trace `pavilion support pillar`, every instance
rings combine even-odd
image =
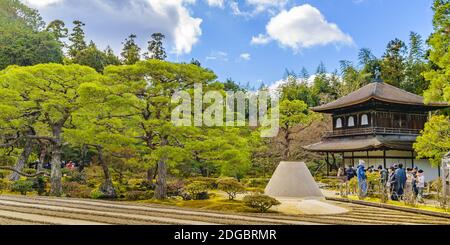
[[[367,159],[367,167],[370,167],[370,162],[369,151],[366,151]]]
[[[326,165],[327,176],[329,176],[329,170],[330,172],[329,165],[330,167],[329,158],[329,154],[327,151],[326,156],[326,163],[327,167]]]
[[[354,167],[355,163],[354,151],[353,153],[352,151],[352,167]]]
[[[414,151],[411,151],[411,158],[412,168],[414,168]]]

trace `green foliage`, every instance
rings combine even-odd
[[[140,47],[136,44],[135,39],[137,37],[135,34],[131,34],[125,41],[121,54],[123,61],[124,64],[128,65],[132,65],[139,61],[140,59]]]
[[[165,37],[166,36],[161,33],[153,33],[151,36],[152,39],[148,42],[148,53],[145,55],[147,59],[152,59],[165,60],[167,57],[165,50],[163,46],[163,41]]]
[[[10,171],[6,170],[0,170],[0,179],[6,178],[10,173]]]
[[[91,196],[92,189],[85,185],[83,185],[77,182],[64,182],[62,186],[63,186],[63,190],[64,194],[68,197],[77,198],[90,198]]]
[[[9,184],[7,180],[2,178],[0,178],[0,195],[5,189],[6,191],[9,187]]]
[[[74,20],[76,21],[73,21],[74,27],[69,37],[69,41],[72,43],[69,46],[69,56],[73,58],[77,56],[79,52],[80,52],[88,47],[85,41],[85,34],[83,28],[85,25],[84,23],[78,20]]]
[[[401,84],[405,77],[404,71],[405,69],[405,59],[407,48],[404,42],[398,39],[394,39],[388,43],[386,50],[382,58],[381,65],[381,78],[386,82],[399,88]]]
[[[48,32],[53,35],[54,38],[60,42],[61,46],[64,46],[64,44],[62,40],[63,39],[68,37],[68,30],[65,26],[65,23],[61,20],[54,20],[47,25],[46,30]]]
[[[418,155],[417,158],[428,158],[432,166],[438,167],[440,163],[443,156],[450,151],[450,121],[449,117],[441,115],[432,116],[429,120],[425,125],[425,127],[420,136],[416,138],[416,143],[414,143],[414,148]]]
[[[136,190],[132,191],[129,191],[125,193],[124,198],[126,200],[132,201],[143,200],[148,200],[153,198],[154,192],[152,191],[143,191]]]
[[[209,188],[207,184],[204,182],[199,181],[195,181],[189,184],[184,188],[185,192],[189,194],[194,200],[199,200],[208,199],[208,192]]]
[[[296,100],[291,101],[287,100],[283,100],[285,101],[280,102],[280,126],[284,129],[288,129],[298,124],[304,123],[308,121],[308,107],[307,105],[304,101]]]
[[[170,196],[182,196],[186,183],[185,181],[181,180],[174,180],[176,181],[172,181],[167,184],[167,195]]]
[[[0,24],[0,70],[5,68],[10,65],[15,65],[28,66],[43,63],[61,63],[63,59],[63,54],[61,50],[61,46],[57,40],[49,33],[45,31],[41,31],[37,32],[23,27],[23,26],[12,24]]]
[[[229,198],[229,200],[234,200],[237,194],[245,192],[245,187],[239,182],[235,179],[231,178],[222,178],[217,181],[218,187],[218,189],[223,191],[227,193]]]
[[[120,61],[114,53],[110,47],[109,47],[104,51],[99,50],[95,44],[95,43],[91,42],[88,47],[84,49],[77,52],[77,53],[70,62],[91,67],[95,69],[98,72],[103,72],[104,68],[109,65],[119,65]]]
[[[431,48],[429,52],[428,58],[432,64],[431,70],[424,72],[424,76],[430,83],[430,87],[424,92],[425,102],[442,101],[450,102],[450,52],[448,47],[450,46],[450,19],[448,16],[450,9],[450,2],[447,0],[434,0],[433,9],[435,13],[433,19],[434,33],[429,38],[427,42]]]
[[[269,178],[265,178],[261,177],[259,178],[249,178],[245,180],[245,182],[246,186],[251,187],[260,187],[265,188],[265,187],[268,183],[270,179]]]
[[[244,201],[245,205],[251,208],[258,210],[258,211],[263,213],[268,211],[272,206],[275,206],[281,204],[278,200],[269,196],[260,194],[254,194],[252,195],[248,195],[243,198],[243,203]]]
[[[100,199],[104,198],[104,196],[103,192],[98,189],[95,189],[91,191],[90,194],[90,198],[95,199]]]
[[[26,6],[17,0],[2,0],[0,3],[0,71],[10,65],[18,65],[27,66],[42,63],[47,63],[52,62],[57,63],[61,63],[63,59],[63,54],[61,50],[61,46],[57,39],[50,33],[42,29],[44,22],[37,11]]]
[[[26,195],[29,192],[33,191],[33,181],[31,180],[26,180],[23,179],[16,181],[11,184],[11,191],[18,192],[22,195]]]
[[[11,23],[20,24],[25,27],[34,31],[37,31],[43,27],[44,23],[40,15],[37,10],[28,7],[19,0],[2,0],[0,3],[0,23],[5,23],[7,24]]]
[[[36,174],[37,170],[36,172],[36,169],[32,168],[25,168],[21,171],[23,172],[30,175]]]

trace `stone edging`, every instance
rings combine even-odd
[[[413,208],[403,207],[387,204],[381,203],[377,203],[359,200],[355,200],[351,199],[334,197],[325,197],[327,201],[328,200],[333,201],[346,202],[363,205],[377,207],[407,212],[432,216],[444,218],[450,218],[450,214],[443,213],[426,210],[422,210]]]

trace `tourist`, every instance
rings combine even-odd
[[[413,184],[414,180],[413,169],[411,168],[407,168],[406,175],[406,180],[404,192],[405,200],[406,200],[411,203],[412,202],[414,201],[414,197],[415,197],[413,189]]]
[[[416,165],[413,169],[412,173],[414,178],[413,181],[413,188],[414,196],[417,197],[418,193],[417,182],[418,172],[418,168]]]
[[[396,192],[399,198],[402,199],[403,199],[404,187],[405,189],[406,181],[406,173],[404,169],[403,168],[403,164],[399,164],[397,170],[396,168],[395,173],[397,181],[398,182],[396,188],[397,186]]]
[[[345,171],[346,177],[347,177],[347,181],[350,181],[354,176],[355,178],[356,173],[355,169],[351,166],[348,166]]]
[[[394,201],[398,200],[397,188],[398,184],[398,180],[395,173],[395,165],[390,167],[389,172],[388,184],[389,190],[391,194],[391,200],[395,200]]]
[[[357,174],[359,190],[359,194],[361,197],[365,197],[367,193],[367,179],[365,171],[364,162],[365,161],[360,160],[359,165],[357,169]]]
[[[419,171],[418,169],[417,180],[417,186],[418,192],[417,199],[418,197],[418,202],[423,203],[424,203],[423,196],[423,191],[425,187],[425,177],[421,168]]]
[[[388,170],[384,168],[380,165],[378,166],[378,170],[380,174],[380,181],[383,187],[385,187],[388,181],[389,175]]]

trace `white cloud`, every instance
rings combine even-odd
[[[205,58],[206,61],[210,61],[212,60],[226,62],[229,60],[228,57],[228,53],[221,51],[214,51],[210,53],[210,55]]]
[[[238,0],[228,0],[228,4],[231,10],[233,15],[246,17],[248,18],[253,17],[263,12],[268,12],[272,14],[276,13],[281,9],[283,9],[290,0],[245,0],[245,5],[244,3],[243,5],[241,0],[241,6]],[[241,10],[241,7],[244,7],[245,10]]]
[[[218,7],[223,8],[224,6],[225,0],[206,0],[207,4],[210,6],[214,7]]]
[[[240,54],[240,59],[242,60],[249,61],[251,59],[251,55],[248,53],[244,53]]]
[[[79,19],[86,23],[87,34],[87,38],[104,44],[108,43],[115,47],[116,51],[121,48],[118,45],[128,34],[133,33],[137,34],[140,40],[148,39],[152,32],[160,32],[166,35],[168,41],[171,45],[171,52],[180,55],[190,53],[202,34],[201,25],[203,19],[194,17],[189,9],[189,5],[195,4],[197,0],[129,0],[125,1],[121,0],[21,0],[26,3],[38,8],[47,20],[61,19],[70,24],[75,19]],[[115,38],[114,43],[110,43],[112,38]],[[145,40],[142,44],[147,45]]]
[[[252,37],[251,44],[259,45],[264,44],[266,44],[270,42],[271,40],[272,39],[268,36],[263,34],[260,34],[257,36]]]
[[[287,4],[289,0],[246,0],[246,3],[254,7],[256,12],[261,12],[271,8],[278,8],[278,9],[282,8]]]
[[[352,44],[353,42],[351,36],[342,32],[336,24],[328,22],[318,9],[308,4],[294,7],[289,10],[284,10],[272,18],[266,26],[266,36],[263,34],[252,38],[252,43],[257,44],[264,44],[268,42],[267,40],[261,37],[266,37],[276,41],[283,46],[291,48],[295,51],[299,51],[300,49],[320,45],[325,45],[335,43]]]
[[[24,3],[29,5],[33,7],[42,7],[58,3],[63,2],[63,0],[23,0]]]

